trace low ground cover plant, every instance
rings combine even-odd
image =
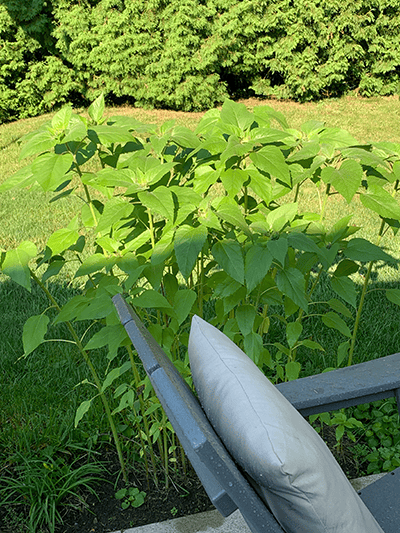
[[[65,325],[63,342],[72,345],[78,359],[86,363],[90,376],[80,382],[87,395],[76,409],[75,428],[100,401],[108,421],[125,480],[124,442],[128,439],[148,476],[158,482],[161,463],[167,486],[171,471],[185,469],[187,464],[170,425],[147,381],[111,303],[111,295],[125,293],[151,332],[190,384],[191,380],[186,351],[190,318],[195,312],[226,332],[273,381],[291,380],[316,370],[313,359],[321,360],[319,372],[363,360],[356,348],[362,314],[375,276],[384,268],[396,269],[398,258],[379,245],[389,231],[395,236],[399,229],[400,209],[397,198],[400,175],[400,144],[386,142],[361,144],[344,130],[326,127],[319,121],[310,121],[293,130],[283,115],[264,105],[252,110],[230,100],[205,114],[195,132],[169,121],[158,127],[125,117],[104,118],[104,97],[97,98],[88,110],[89,118],[74,113],[70,105],[63,108],[49,122],[23,139],[20,157],[34,160],[1,185],[0,192],[16,188],[37,188],[54,194],[53,201],[77,198],[80,207],[65,227],[56,230],[39,251],[32,241],[24,241],[13,249],[1,250],[0,271],[29,292],[35,284],[46,297],[49,305],[27,319],[23,331],[24,358],[31,357],[41,344],[61,340],[51,337],[54,326]],[[65,303],[59,301],[54,282],[67,269],[76,292]],[[363,224],[354,225],[352,209],[355,203],[375,229],[374,242],[363,236]],[[338,439],[367,420],[359,412],[352,422],[337,414]],[[374,285],[373,290],[382,292],[390,303],[400,305],[400,288]],[[303,208],[305,195],[316,199]],[[395,468],[395,460],[385,464],[384,469]]]

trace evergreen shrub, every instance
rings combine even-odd
[[[0,5],[0,120],[4,121],[42,113],[67,101],[82,105],[104,92],[109,103],[125,101],[144,107],[159,107],[190,111],[199,111],[218,105],[228,96],[232,98],[253,96],[287,98],[303,101],[340,96],[354,91],[362,96],[391,95],[399,92],[400,54],[400,0],[329,0],[277,0],[171,0],[32,0],[22,3],[17,0],[4,0]]]

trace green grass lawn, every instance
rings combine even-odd
[[[0,435],[0,458],[10,458],[15,451],[36,453],[50,446],[60,447],[73,440],[87,446],[108,430],[100,410],[93,410],[81,423],[78,430],[73,429],[73,419],[77,405],[88,396],[88,385],[75,386],[90,376],[71,345],[63,343],[45,343],[25,360],[19,359],[23,352],[21,337],[24,323],[29,316],[42,313],[48,304],[35,288],[29,293],[0,274]],[[309,120],[324,121],[327,126],[345,128],[362,143],[370,141],[400,141],[400,105],[398,97],[364,99],[353,97],[348,97],[338,100],[329,100],[319,103],[300,104],[289,102],[249,100],[245,102],[249,108],[266,104],[283,113],[292,127],[299,128],[301,124]],[[40,249],[55,230],[66,225],[76,212],[80,201],[73,197],[49,204],[53,194],[35,190],[13,190],[0,194],[0,250],[12,249],[25,240],[32,240]],[[379,289],[398,286],[399,272],[392,266],[374,271],[371,293],[367,296],[355,358],[356,362],[400,351],[399,308],[385,299]],[[0,184],[24,165],[27,161],[19,161],[19,139],[51,118],[50,114],[0,126]],[[127,108],[107,109],[108,116],[117,114],[131,116],[141,121],[160,124],[167,120],[175,119],[178,123],[194,130],[203,113],[184,113],[168,111],[151,111]],[[379,224],[355,199],[349,207],[343,200],[329,202],[328,218],[336,220],[348,212],[354,212],[353,223],[363,225],[361,236],[374,242]],[[54,289],[61,303],[66,302],[75,289],[69,284],[68,272],[55,281]],[[333,365],[330,354],[309,361],[308,374]],[[381,244],[400,259],[397,238],[388,232]],[[310,186],[303,198],[303,208],[311,210],[318,201],[316,190]],[[334,330],[330,330],[327,344],[337,345],[339,341]],[[61,326],[52,331],[55,338],[63,338],[65,332]],[[310,321],[310,336],[318,334]],[[100,363],[104,354],[99,351],[98,356]],[[321,290],[321,299],[328,298]]]

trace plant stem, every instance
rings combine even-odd
[[[168,489],[169,485],[169,458],[168,451],[167,430],[167,418],[165,413],[163,410],[163,418],[162,422],[163,430],[162,429],[163,437],[164,458],[165,478],[165,488]]]
[[[102,390],[101,382],[96,370],[87,352],[85,351],[81,342],[71,323],[66,320],[66,324],[74,340],[77,347],[84,359],[90,370],[97,389],[102,401],[113,436],[123,476],[125,482],[128,483],[128,480],[123,456],[118,435],[109,404],[106,396]],[[61,309],[57,302],[39,278],[30,269],[30,274],[35,281],[44,292],[55,307],[59,313]]]
[[[158,481],[157,474],[156,461],[153,449],[151,445],[151,441],[148,421],[145,412],[146,411],[145,406],[143,399],[142,393],[138,394],[143,423],[146,437],[149,444],[149,449],[150,457],[154,473],[154,477],[153,477],[156,487],[158,487]],[[136,388],[138,388],[141,381],[138,369],[136,364],[134,360],[133,352],[131,346],[127,346],[126,348],[128,352],[131,364],[132,371],[135,379]],[[145,447],[143,441],[141,434],[141,428],[139,425],[138,430],[144,453],[146,467],[146,471],[148,474],[148,466]]]
[[[79,176],[84,189],[89,206],[95,225],[97,226],[98,221],[95,212],[88,187],[87,186],[87,185],[82,182],[82,173],[78,164],[75,158],[75,163],[77,170],[77,172]]]
[[[300,190],[300,183],[297,183],[295,191],[295,194],[293,202],[295,203],[297,202]]]
[[[358,305],[356,317],[352,335],[348,358],[348,362],[347,365],[351,367],[353,355],[355,347],[356,338],[360,320],[365,297],[373,266],[376,261],[369,261],[368,267],[366,275],[364,281],[361,295],[359,305]],[[378,246],[381,240],[384,230],[386,222],[383,219],[380,227],[376,244]]]
[[[149,224],[151,235],[151,243],[153,250],[155,246],[155,241],[154,226],[152,214],[150,208],[147,209],[149,220]]]
[[[201,251],[200,260],[200,281],[198,295],[198,310],[200,318],[203,318],[203,305],[204,283],[204,256],[203,251]]]
[[[321,211],[320,220],[322,222],[325,216],[325,212],[331,186],[329,183],[328,183],[326,187],[325,194]]]

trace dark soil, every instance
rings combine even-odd
[[[165,488],[165,482],[160,483],[158,489],[152,481],[149,489],[143,471],[136,472],[131,471],[129,475],[130,486],[138,488],[146,493],[145,503],[138,508],[130,507],[122,510],[121,501],[115,498],[115,493],[125,486],[120,474],[119,464],[116,454],[110,450],[102,459],[107,469],[104,475],[104,482],[96,486],[96,495],[86,493],[81,495],[84,501],[77,506],[75,500],[74,507],[64,506],[60,508],[64,523],[57,526],[55,533],[107,533],[117,531],[209,510],[214,509],[194,471],[190,469],[185,476],[181,475],[169,481],[169,487]],[[355,459],[352,451],[353,443],[344,437],[342,450],[340,454],[334,447],[336,441],[333,427],[325,427],[323,437],[348,477],[353,478],[361,476],[363,465],[359,465]],[[23,526],[24,518],[28,517],[29,509],[6,509],[0,506],[0,533],[24,533],[28,530]]]
[[[126,510],[121,507],[122,500],[115,499],[116,491],[126,486],[120,476],[116,488],[114,487],[119,471],[119,464],[115,455],[113,463],[106,465],[110,473],[104,476],[109,482],[96,486],[96,495],[88,495],[86,499],[86,509],[82,506],[80,510],[75,511],[69,510],[64,516],[64,524],[58,527],[55,533],[107,533],[126,529],[155,522],[159,522],[193,513],[206,511],[213,508],[209,499],[195,473],[191,468],[186,476],[180,475],[178,481],[179,485],[173,480],[169,479],[170,488],[165,488],[165,482],[160,483],[158,489],[152,481],[149,489],[143,473],[136,475],[132,472],[129,476],[130,486],[135,487],[146,493],[144,504],[136,508],[129,506]]]

